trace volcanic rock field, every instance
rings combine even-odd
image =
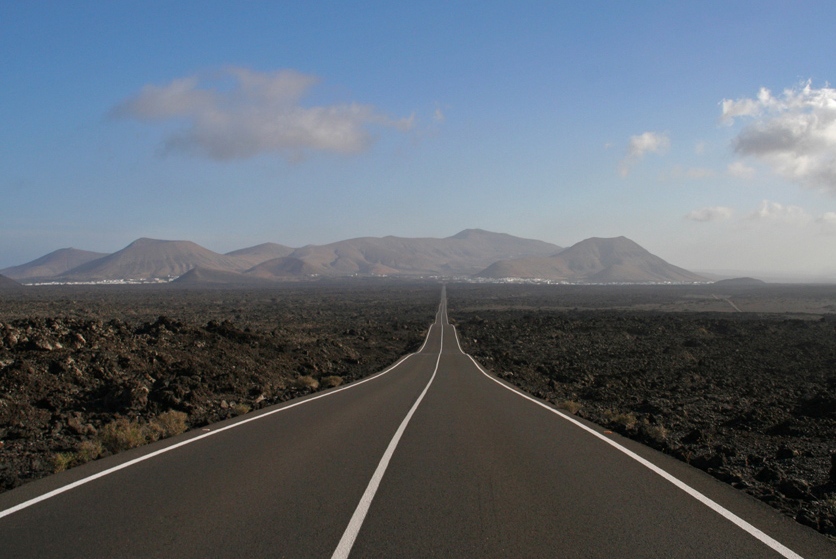
[[[557,286],[452,284],[447,287],[451,322],[457,327],[463,348],[498,376],[563,409],[681,459],[830,536],[836,538],[836,292],[834,286]],[[83,462],[373,374],[420,346],[437,308],[440,286],[430,283],[382,280],[288,284],[262,289],[179,289],[173,286],[32,287],[0,295],[0,489],[5,490]]]
[[[557,291],[531,287],[507,291],[476,287],[458,292],[450,288],[449,314],[456,319],[462,347],[499,377],[574,414],[681,459],[775,507],[804,524],[830,536],[836,536],[836,338],[836,315],[825,312],[794,313],[798,309],[831,311],[836,287],[738,288],[734,297],[712,297],[712,287],[618,288],[568,286]],[[768,308],[774,312],[734,312],[728,301],[740,300],[739,307]],[[717,310],[673,312],[703,306]]]

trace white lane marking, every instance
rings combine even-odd
[[[666,471],[612,440],[599,433],[575,419],[518,390],[503,383],[486,372],[480,364],[470,355],[463,352],[474,364],[482,374],[499,385],[570,422],[589,433],[638,462],[713,510],[787,559],[804,559],[799,555],[719,504]],[[455,327],[453,328],[458,344],[458,336]]]
[[[239,421],[235,423],[203,434],[150,453],[63,486],[4,510],[0,512],[0,518],[4,517],[93,481],[157,456],[217,434],[266,417],[337,393],[360,385],[380,377],[388,373],[417,353],[413,353],[404,356],[386,370],[364,379],[349,384],[343,387],[270,411]],[[418,353],[424,348],[431,334],[433,325],[431,325],[427,333],[424,343]]]
[[[390,461],[408,424],[427,392],[437,373],[443,348],[444,323],[442,321],[441,326],[440,348],[434,371],[429,381],[401,423],[383,455],[344,532],[333,554],[331,559],[347,559],[359,532]]]
[[[430,337],[432,327],[440,323],[440,316],[442,316],[442,310],[444,306],[444,289],[442,289],[442,301],[439,305],[437,312],[435,316],[435,321],[430,327],[424,341],[422,345],[416,353],[422,353]]]

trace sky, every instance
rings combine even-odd
[[[836,282],[836,98],[832,24],[836,19],[836,3],[829,1],[620,2],[468,1],[379,2],[59,1],[0,0],[0,269],[24,263],[63,247],[113,253],[140,237],[192,241],[220,253],[271,241],[295,247],[364,236],[447,237],[467,228],[479,228],[569,246],[586,238],[625,236],[673,264],[694,270]]]

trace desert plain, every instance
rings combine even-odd
[[[836,285],[781,285],[732,282],[694,285],[547,285],[451,282],[447,288],[450,321],[457,327],[462,347],[498,377],[564,410],[687,462],[832,538],[836,533]],[[366,279],[275,284],[269,287],[184,288],[173,285],[29,287],[0,291],[0,491],[75,465],[373,374],[420,346],[436,311],[441,290],[439,282],[389,279]]]

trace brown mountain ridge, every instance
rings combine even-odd
[[[116,253],[92,259],[70,269],[60,271],[51,276],[43,276],[45,257],[11,269],[22,278],[37,277],[41,281],[72,282],[181,280],[177,283],[191,285],[256,284],[266,280],[296,280],[317,277],[376,276],[511,278],[603,283],[702,282],[704,278],[668,263],[624,237],[587,239],[567,249],[546,242],[476,229],[469,229],[447,238],[363,237],[322,245],[310,245],[295,249],[274,243],[267,243],[225,254],[216,253],[190,241],[171,241],[140,238]]]
[[[477,277],[498,279],[505,278],[538,279],[557,281],[594,283],[633,283],[704,282],[709,280],[687,270],[675,266],[652,254],[633,241],[622,236],[614,238],[591,238],[580,242],[552,256],[546,257],[530,257],[498,261],[478,273]]]
[[[19,281],[24,280],[31,281],[56,277],[88,262],[107,256],[107,254],[103,253],[80,250],[73,248],[64,248],[52,252],[29,263],[8,268],[2,270],[3,275]]]
[[[22,284],[10,278],[0,274],[0,289],[12,289],[22,287]]]

